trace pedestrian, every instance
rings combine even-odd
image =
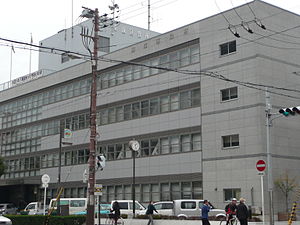
[[[245,204],[245,200],[244,198],[240,198],[240,202],[237,207],[237,217],[239,220],[241,225],[247,225],[248,223],[248,219],[249,215],[247,206]]]
[[[201,209],[201,213],[202,223],[204,225],[210,225],[210,223],[208,219],[208,212],[209,212],[211,208],[209,204],[208,200],[204,200],[204,203]]]
[[[111,211],[112,212],[114,213],[113,218],[115,222],[115,225],[117,225],[117,222],[120,217],[120,207],[118,202],[116,201],[114,201]]]
[[[156,211],[154,212],[158,213],[153,204],[153,201],[150,201],[148,206],[147,208],[146,215],[148,215],[149,220],[147,225],[151,225],[149,224],[153,225],[154,224],[153,219],[153,212]]]

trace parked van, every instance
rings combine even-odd
[[[82,211],[85,211],[87,208],[87,199],[85,198],[60,198],[60,205],[68,205],[69,207],[69,214],[72,215]],[[53,207],[55,211],[57,208],[57,204],[56,199],[51,199],[49,206],[49,210],[51,210]]]
[[[111,208],[113,204],[116,201],[119,203],[120,208],[120,212],[121,214],[132,215],[133,213],[133,200],[114,200],[111,203]],[[140,215],[140,212],[147,209],[140,203],[141,202],[135,201],[135,213],[136,215]]]
[[[168,216],[172,216],[174,215],[173,210],[174,202],[172,201],[163,201],[159,202],[153,203],[154,206],[157,211],[157,214],[154,210],[154,214],[164,215]],[[147,210],[142,210],[141,212],[140,210],[140,215],[145,215]]]
[[[181,219],[186,219],[189,217],[197,217],[201,216],[201,209],[204,203],[204,200],[186,199],[183,199],[179,200],[174,200],[173,203],[174,203],[173,210],[173,215],[178,217]],[[213,216],[217,219],[221,219],[222,217],[226,217],[225,210],[219,209],[217,209],[212,206],[212,208],[210,212],[209,211],[209,216]]]

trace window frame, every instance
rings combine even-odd
[[[237,51],[237,49],[236,40],[232,41],[231,41],[224,43],[220,44],[219,47],[220,52],[220,56],[224,56],[236,53]],[[231,45],[234,44],[234,49],[230,50],[233,46]],[[226,53],[225,51],[226,49]]]
[[[240,135],[238,134],[232,134],[230,135],[225,135],[221,137],[222,141],[222,149],[238,148],[240,147]],[[225,138],[229,138],[229,146],[225,146],[224,144]],[[234,141],[233,143],[233,138],[234,138],[237,137],[238,141],[238,145],[233,145]]]
[[[236,86],[234,87],[233,87],[222,89],[220,91],[220,101],[222,102],[226,102],[236,100],[239,98],[238,93],[238,87]],[[223,93],[226,91],[228,91],[228,99],[223,99]],[[236,95],[232,94],[232,92],[234,93],[234,90],[236,94],[235,94]]]

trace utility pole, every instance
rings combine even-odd
[[[60,122],[60,126],[59,141],[59,157],[58,174],[58,190],[57,188],[58,192],[59,192],[61,188],[61,162],[62,156],[61,158],[62,152],[62,142],[63,134],[64,130],[62,122]],[[57,207],[57,214],[60,215],[60,199],[58,196]]]
[[[99,22],[99,13],[97,7],[93,13],[94,21],[94,38],[93,36],[94,47],[92,57],[92,82],[90,98],[90,130],[89,163],[88,187],[88,195],[87,212],[86,225],[94,225],[95,209],[95,197],[94,193],[95,185],[95,165],[96,143],[96,111],[97,89],[97,71],[98,49],[98,44]]]
[[[150,0],[148,0],[148,30],[150,30],[150,25],[151,21],[150,23],[151,17],[151,13],[150,9],[151,5],[150,4]]]
[[[266,106],[266,110],[265,108],[266,114],[266,126],[267,128],[266,133],[267,135],[266,140],[267,160],[267,165],[268,177],[267,175],[268,180],[268,184],[269,204],[269,219],[270,225],[274,225],[274,221],[273,214],[274,216],[273,205],[273,186],[272,167],[272,156],[270,150],[270,134],[271,118],[272,114],[271,113],[271,109],[272,107],[270,101],[270,95],[267,88],[265,90]]]

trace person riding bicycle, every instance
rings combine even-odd
[[[115,225],[117,225],[117,222],[120,217],[120,207],[118,202],[116,201],[115,201],[112,206],[112,209],[109,211],[114,212],[114,218],[113,216],[115,223]]]
[[[231,204],[230,202],[227,206],[226,204],[225,210],[226,214],[226,225],[230,224],[229,223],[230,221],[231,225],[232,225],[232,220],[234,215],[236,215],[237,206],[236,203],[237,205],[237,200],[236,198],[232,198]]]

